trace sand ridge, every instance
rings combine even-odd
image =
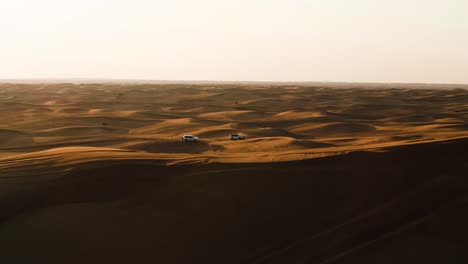
[[[449,140],[468,137],[466,102],[468,98],[468,91],[461,89],[397,89],[393,88],[367,89],[341,87],[337,89],[321,87],[289,86],[254,86],[232,85],[207,86],[201,85],[163,85],[153,84],[131,85],[100,85],[94,84],[74,85],[56,84],[42,85],[38,90],[34,84],[19,85],[2,85],[4,91],[0,95],[1,108],[14,112],[15,116],[6,112],[0,113],[0,150],[2,159],[18,154],[37,155],[43,151],[73,147],[77,149],[81,147],[110,148],[127,155],[130,160],[139,156],[172,159],[176,162],[189,159],[222,162],[255,162],[282,161],[324,156],[403,145]],[[199,143],[183,143],[180,139],[183,134],[193,134],[201,138]],[[237,132],[247,137],[241,141],[231,141],[228,136]],[[62,154],[80,157],[80,152]]]
[[[0,105],[15,115],[6,112],[0,113],[0,151],[4,153],[44,150],[57,147],[76,146],[126,148],[151,153],[180,153],[211,156],[216,153],[223,157],[230,155],[238,156],[244,153],[268,152],[273,156],[280,154],[284,157],[294,149],[316,153],[319,148],[323,153],[334,147],[351,151],[362,149],[364,145],[377,143],[389,145],[408,144],[459,138],[468,136],[466,124],[468,118],[466,109],[467,91],[462,89],[397,89],[393,88],[365,89],[340,87],[340,89],[299,86],[266,86],[221,85],[217,86],[144,84],[140,85],[103,85],[91,84],[75,85],[55,84],[41,85],[39,90],[35,85],[4,85],[0,98]],[[184,134],[193,134],[199,136],[201,140],[198,145],[183,145],[175,143]],[[230,142],[229,134],[241,133],[248,138],[243,142]],[[175,151],[169,150],[172,144]],[[252,161],[257,159],[253,154]]]

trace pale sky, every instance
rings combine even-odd
[[[281,81],[342,81],[468,83],[468,0],[0,0],[0,78],[99,78],[175,80]]]

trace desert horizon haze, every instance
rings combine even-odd
[[[179,0],[168,1],[86,0],[79,1],[47,0],[18,0],[0,2],[0,79],[47,78],[97,78],[169,80],[272,81],[320,81],[426,83],[468,83],[468,33],[468,1],[446,0],[377,1],[365,0],[348,1],[338,0],[249,1]]]

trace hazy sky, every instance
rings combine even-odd
[[[175,80],[326,81],[413,82],[468,83],[468,0],[92,0],[0,0],[0,78],[119,78]]]

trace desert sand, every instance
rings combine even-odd
[[[450,85],[266,83],[186,83],[27,83],[0,83],[0,263],[468,263],[468,178],[468,86]],[[182,134],[192,134],[200,138],[200,142],[181,142]],[[237,133],[246,136],[245,140],[231,141],[228,135]]]

